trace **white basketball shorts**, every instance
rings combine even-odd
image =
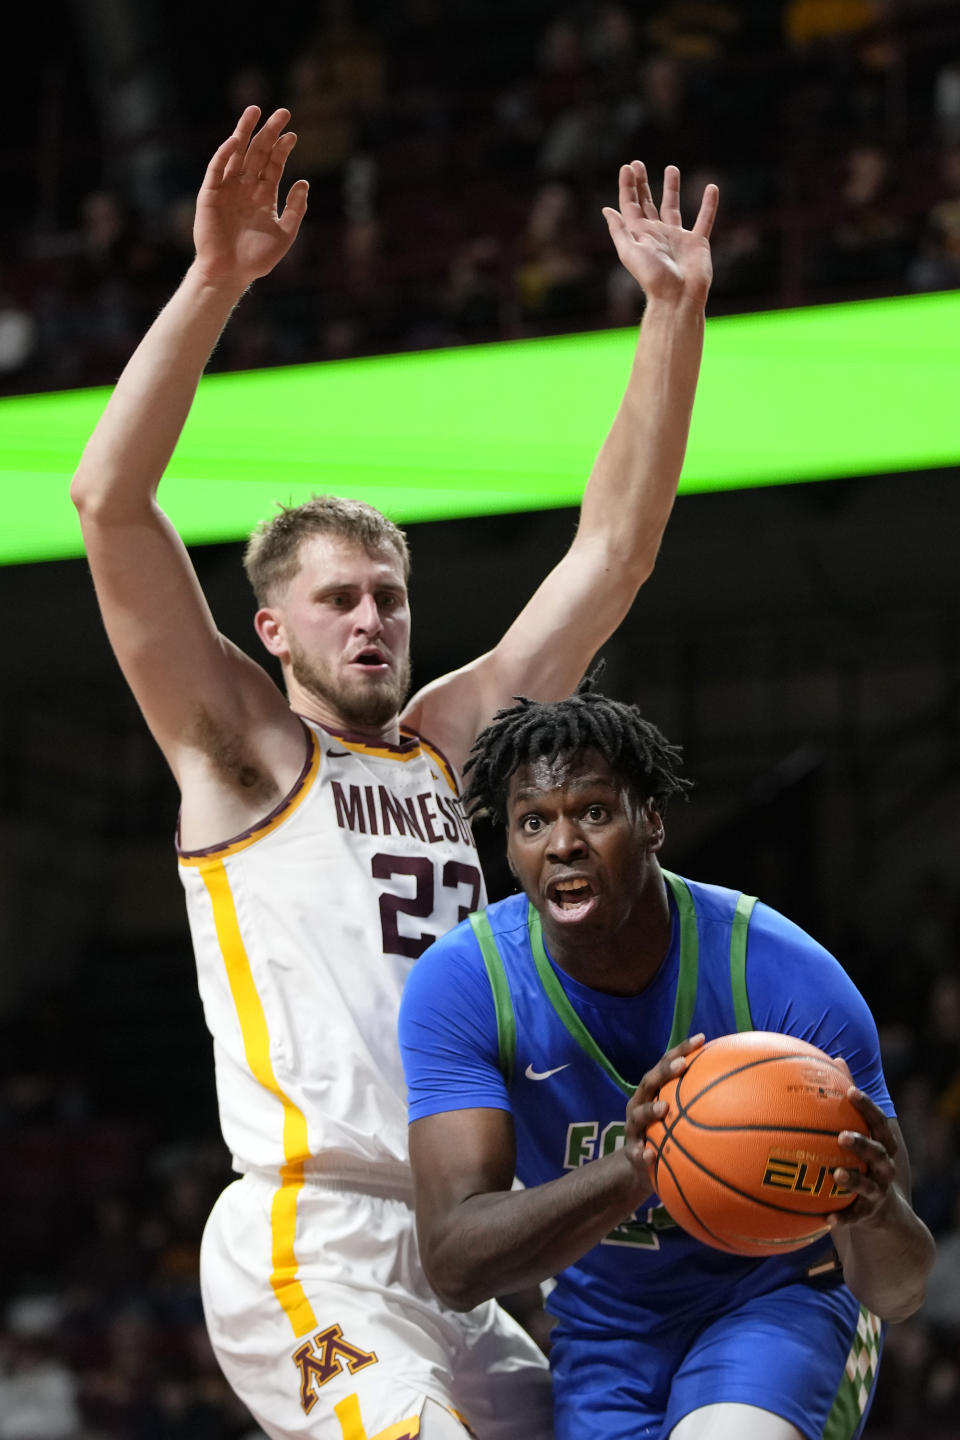
[[[493,1301],[463,1315],[449,1310],[433,1294],[420,1268],[413,1209],[405,1202],[307,1182],[297,1196],[289,1250],[283,1244],[283,1212],[294,1214],[288,1198],[272,1177],[250,1173],[226,1188],[209,1215],[201,1251],[201,1285],[208,1332],[225,1377],[272,1440],[411,1440],[420,1434],[420,1416],[428,1398],[455,1413],[479,1440],[552,1440],[549,1370],[545,1356],[517,1322]]]

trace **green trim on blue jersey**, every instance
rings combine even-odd
[[[746,984],[746,954],[749,923],[757,898],[740,893],[738,898],[730,935],[730,969],[731,989],[738,1032],[752,1031],[754,1027]]]
[[[533,905],[528,904],[528,930],[531,953],[543,988],[554,1009],[567,1030],[573,1038],[627,1096],[632,1095],[637,1086],[623,1079],[599,1047],[574,1009],[553,969],[544,945],[540,917]]]
[[[677,906],[680,929],[679,969],[672,1026],[667,1046],[668,1050],[688,1037],[697,995],[699,959],[699,942],[696,912],[692,895],[681,878],[661,867],[663,876],[672,893]]]
[[[512,1084],[516,1043],[515,1015],[505,968],[486,911],[471,913],[468,918],[480,948],[494,1000],[497,1028],[500,1069],[507,1087]]]

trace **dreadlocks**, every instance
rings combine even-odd
[[[510,778],[518,767],[544,757],[551,760],[561,754],[575,754],[591,747],[603,755],[614,772],[644,800],[652,797],[661,813],[672,795],[685,793],[693,783],[676,773],[681,761],[681,748],[670,744],[654,725],[643,718],[638,708],[596,692],[594,676],[586,676],[572,695],[559,701],[542,703],[518,696],[516,705],[499,710],[492,721],[477,737],[463,773],[470,776],[464,798],[469,816],[486,815],[495,823],[506,825],[506,802]]]

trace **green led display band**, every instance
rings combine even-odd
[[[160,492],[163,506],[188,543],[239,539],[275,505],[327,491],[369,500],[401,523],[575,505],[624,388],[634,346],[632,329],[206,377]],[[681,490],[691,492],[960,465],[960,291],[708,320],[705,355]],[[67,492],[71,473],[109,394],[102,388],[0,399],[0,472],[4,501],[0,564],[82,554],[78,526]]]

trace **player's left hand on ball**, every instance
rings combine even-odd
[[[681,1042],[667,1051],[645,1075],[627,1104],[626,1116],[625,1149],[636,1166],[641,1161],[648,1165],[653,1158],[653,1150],[646,1145],[646,1128],[656,1120],[662,1119],[667,1109],[666,1103],[657,1098],[662,1086],[682,1073],[689,1055],[702,1046],[705,1036],[700,1033]]]
[[[847,1093],[849,1099],[864,1118],[866,1133],[841,1131],[838,1138],[842,1149],[850,1151],[861,1163],[862,1169],[853,1164],[835,1168],[833,1174],[837,1183],[854,1192],[857,1198],[850,1206],[829,1216],[827,1222],[832,1230],[858,1224],[878,1216],[896,1179],[897,1173],[895,1158],[898,1146],[888,1120],[872,1100],[852,1084]]]

